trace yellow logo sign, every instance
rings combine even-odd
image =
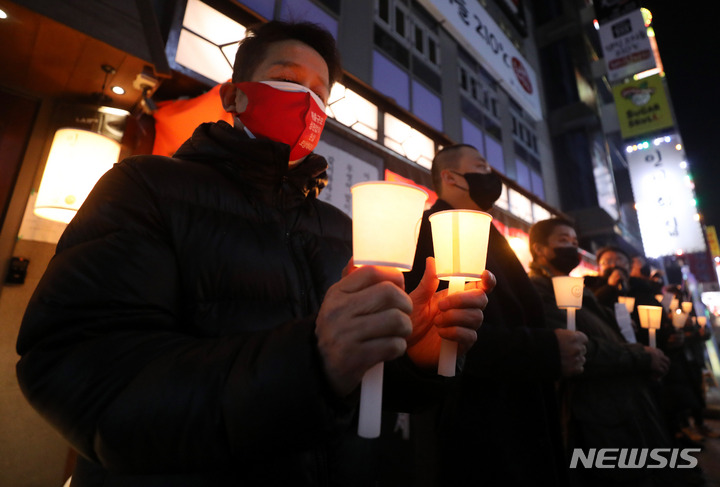
[[[716,231],[715,226],[706,226],[706,234],[711,253],[713,257],[720,257],[720,245]]]
[[[612,88],[622,135],[626,139],[642,135],[673,126],[673,121],[661,77],[657,75],[640,80],[618,85]]]

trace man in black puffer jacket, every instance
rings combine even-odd
[[[340,71],[334,41],[327,32],[312,25],[271,22],[251,31],[238,50],[233,81],[222,86],[224,108],[236,115],[235,128],[223,122],[201,125],[173,157],[139,156],[122,161],[104,175],[61,238],[56,252],[28,307],[17,343],[19,384],[31,404],[80,452],[72,486],[367,485],[373,476],[362,452],[372,444],[357,438],[353,424],[358,386],[364,372],[379,361],[388,361],[387,404],[403,398],[419,398],[438,381],[423,369],[437,361],[440,335],[458,342],[462,351],[473,345],[493,278],[450,299],[436,292],[437,280],[431,271],[413,293],[406,295],[400,271],[346,265],[351,257],[351,223],[343,213],[315,198],[325,184],[326,160],[311,153],[324,124],[323,106]],[[404,380],[402,389],[391,381],[400,374]]]

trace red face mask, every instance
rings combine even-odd
[[[253,137],[264,138],[289,145],[291,149],[289,161],[299,160],[311,153],[318,143],[326,119],[325,108],[321,99],[314,93],[305,87],[296,83],[277,81],[265,81],[261,82],[244,82],[235,84],[247,96],[248,102],[244,112],[236,115]]]

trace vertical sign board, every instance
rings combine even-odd
[[[711,254],[713,258],[720,257],[720,245],[717,234],[715,226],[710,226],[710,225],[706,227],[706,235],[709,247],[710,247]]]
[[[684,151],[675,149],[680,140],[678,135],[670,136],[670,142],[651,146],[647,149],[635,151],[627,155],[632,188],[634,196],[645,254],[652,258],[675,254],[681,251],[685,253],[702,252],[706,250],[702,229],[698,220],[692,185],[684,166]]]
[[[599,24],[599,35],[610,82],[615,82],[639,73],[656,67],[654,56],[641,11],[638,9],[611,21]]]
[[[622,137],[628,139],[674,126],[672,114],[663,84],[662,79],[658,74],[639,80],[613,86],[613,94]]]
[[[598,199],[599,206],[603,209],[616,221],[620,218],[614,181],[611,163],[608,158],[600,137],[598,135],[593,142],[592,151],[593,172]]]
[[[474,55],[480,64],[492,74],[514,99],[536,121],[542,120],[542,113],[535,71],[491,17],[476,0],[418,0],[454,37],[468,52]]]
[[[326,158],[328,162],[328,186],[321,191],[318,199],[331,204],[352,217],[352,202],[350,189],[355,183],[380,180],[380,173],[377,167],[364,161],[353,155],[321,140],[318,144],[314,152]]]

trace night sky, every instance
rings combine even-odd
[[[694,180],[699,209],[706,225],[714,225],[720,233],[720,161],[717,156],[720,143],[720,40],[718,36],[718,17],[712,7],[715,2],[673,2],[665,0],[643,0],[642,5],[649,9],[653,15],[653,25],[670,92],[677,122],[684,145],[690,172]]]

